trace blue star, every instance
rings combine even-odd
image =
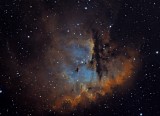
[[[140,116],[142,116],[144,114],[140,113]]]

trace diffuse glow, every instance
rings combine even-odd
[[[75,93],[65,94],[61,97],[57,99],[53,105],[53,108],[57,110],[64,111],[68,111],[72,110],[78,106],[84,107],[88,106],[90,102],[96,102],[98,99],[97,95],[104,96],[107,94],[111,94],[114,89],[114,87],[119,86],[125,84],[125,81],[130,78],[131,78],[136,67],[136,63],[132,58],[138,56],[136,52],[130,49],[125,49],[125,51],[129,56],[130,57],[126,56],[119,54],[114,58],[110,58],[112,59],[106,62],[108,63],[104,64],[108,67],[108,73],[104,75],[103,74],[102,80],[99,81],[98,76],[97,74],[96,77],[97,75],[96,79],[92,80],[86,82],[84,81],[78,83],[74,82],[69,84],[74,84],[79,86],[78,88],[78,92]],[[91,40],[90,38],[89,43],[90,49],[89,54],[95,54],[93,49],[95,46],[92,38]],[[96,63],[95,61],[94,65],[90,65],[93,67],[95,67],[91,70],[96,71],[95,68]],[[83,76],[83,73],[82,71],[78,78],[82,78],[80,77]],[[110,45],[114,45],[112,49],[115,48],[116,48],[114,43]],[[88,64],[84,64],[86,65],[90,64],[88,60]],[[83,78],[88,78],[86,74],[86,76]],[[110,51],[113,52],[113,50]],[[90,75],[88,75],[88,76],[92,76]]]

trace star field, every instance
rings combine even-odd
[[[2,0],[0,4],[0,54],[0,115],[5,116],[27,116],[42,115],[46,116],[55,115],[80,115],[103,116],[122,115],[126,116],[130,115],[143,116],[156,116],[160,115],[160,77],[160,52],[160,3],[158,0],[136,0],[132,1],[120,0],[36,0],[18,0],[8,1]]]

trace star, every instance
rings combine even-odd
[[[2,92],[2,90],[0,90],[0,95]]]
[[[87,10],[89,8],[86,7],[83,9]]]
[[[30,37],[28,34],[27,38],[31,38]]]

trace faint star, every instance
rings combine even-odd
[[[30,37],[28,34],[27,38],[31,38]]]
[[[159,51],[156,51],[156,54],[159,54]]]
[[[2,90],[0,90],[0,95],[2,92]]]

